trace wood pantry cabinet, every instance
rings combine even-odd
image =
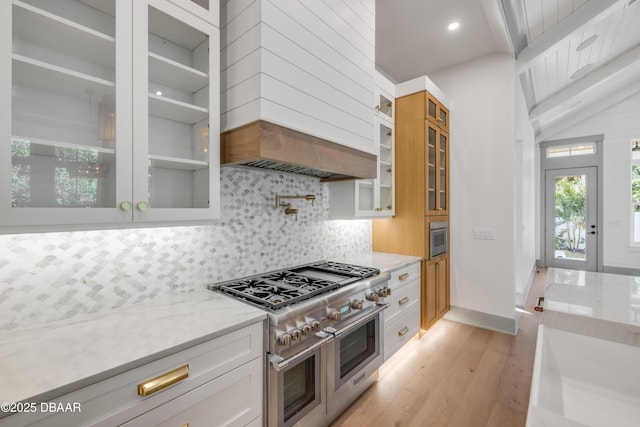
[[[424,330],[431,326],[449,310],[449,264],[448,262],[449,256],[445,255],[425,262],[426,277],[422,294],[422,303],[424,307],[421,317],[421,324]]]
[[[2,2],[0,13],[4,22],[0,35],[0,67],[8,71],[0,82],[0,128],[3,132],[0,147],[3,174],[0,178],[0,227],[66,224],[106,224],[135,222],[215,219],[219,214],[219,32],[217,25],[218,2],[205,2],[208,9],[189,0],[62,0],[54,2],[43,0],[15,0]],[[207,22],[189,11],[210,10],[201,15],[216,22]]]
[[[85,426],[100,427],[125,426],[208,427],[212,425],[262,425],[263,416],[264,338],[264,322],[257,322],[245,327],[117,375],[50,401],[64,406],[79,407],[81,411],[56,413],[43,411],[19,413],[0,419],[0,427],[56,427]],[[145,390],[146,396],[140,395],[141,389]]]
[[[426,91],[422,91],[396,98],[395,107],[395,162],[396,208],[394,217],[387,219],[377,219],[373,221],[373,250],[423,257],[421,280],[421,328],[426,329],[445,314],[449,307],[449,254],[430,260],[429,247],[429,222],[449,221],[449,155],[450,145],[449,136],[446,130],[450,119],[448,110]],[[435,102],[436,111],[442,111],[442,122],[433,119],[429,114],[429,102]]]

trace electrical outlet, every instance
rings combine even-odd
[[[473,239],[495,240],[495,228],[479,227],[474,227],[473,230]]]

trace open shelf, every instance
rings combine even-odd
[[[149,53],[149,80],[189,93],[193,93],[208,85],[208,74],[192,68],[154,53]]]
[[[189,124],[193,124],[208,118],[208,109],[194,105],[149,93],[149,115]]]
[[[115,38],[87,27],[16,0],[13,4],[13,31],[14,37],[34,44],[52,49],[102,65],[113,68],[115,63]]]
[[[15,135],[12,138],[12,142],[18,142],[22,141],[29,142],[31,147],[30,152],[33,155],[47,156],[56,157],[55,148],[66,148],[81,151],[90,151],[99,154],[100,163],[113,163],[115,159],[115,150],[108,148],[58,141],[36,138],[32,138]]]
[[[14,84],[40,89],[46,91],[79,98],[86,98],[89,93],[99,99],[106,95],[113,95],[115,90],[115,84],[109,81],[30,58],[21,55],[13,54],[13,80]]]
[[[209,163],[205,161],[178,158],[158,155],[149,155],[149,159],[151,163],[151,167],[157,168],[190,171],[205,169],[209,167]]]

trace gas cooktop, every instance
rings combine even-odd
[[[322,261],[314,263],[225,282],[209,286],[213,290],[217,290],[249,303],[274,311],[287,306],[348,285],[380,273],[379,269],[329,261]]]

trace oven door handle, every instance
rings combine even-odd
[[[326,334],[320,341],[318,341],[309,347],[295,354],[290,357],[285,359],[276,354],[270,355],[269,357],[270,365],[278,372],[279,372],[285,369],[290,365],[297,362],[297,360],[305,357],[320,347],[328,343],[334,337],[330,334]]]
[[[366,323],[383,311],[391,304],[386,303],[382,304],[379,303],[375,309],[367,314],[356,322],[348,325],[338,330],[333,333],[336,338],[355,329]]]

